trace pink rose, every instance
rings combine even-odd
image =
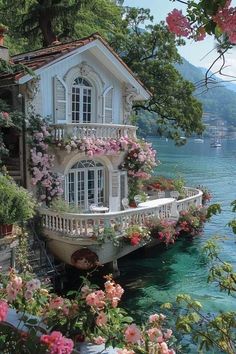
[[[126,342],[131,343],[138,343],[141,339],[141,332],[138,327],[134,324],[130,324],[125,331],[125,338]]]
[[[6,301],[0,300],[0,322],[3,321],[5,321],[7,319],[8,309],[8,305]]]

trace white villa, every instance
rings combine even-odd
[[[54,142],[49,148],[49,153],[54,155],[54,161],[49,163],[52,170],[61,180],[63,185],[63,196],[68,203],[79,210],[72,212],[56,212],[43,205],[40,210],[43,220],[44,231],[51,252],[64,262],[85,270],[86,266],[76,261],[87,257],[77,253],[83,248],[97,254],[97,259],[100,263],[115,262],[119,258],[141,246],[128,245],[121,242],[115,245],[111,237],[101,245],[97,238],[104,233],[105,228],[112,228],[115,238],[119,240],[129,225],[136,223],[141,225],[145,218],[152,216],[164,218],[178,218],[178,211],[186,209],[192,204],[201,205],[201,191],[186,187],[186,198],[177,202],[175,198],[155,199],[137,208],[130,208],[121,203],[128,197],[128,181],[127,170],[120,168],[127,151],[120,147],[131,141],[136,141],[136,127],[129,124],[133,102],[150,99],[150,93],[121,59],[99,35],[95,34],[88,37],[65,44],[57,43],[49,47],[17,55],[11,58],[15,64],[23,64],[34,70],[35,76],[20,71],[16,74],[1,74],[0,98],[4,98],[15,107],[23,111],[28,117],[33,114],[43,117],[49,124],[51,136]],[[40,179],[37,165],[38,151],[28,147],[24,129],[21,134],[16,134],[13,130],[9,130],[9,139],[10,156],[7,167],[14,178],[28,189],[36,192],[35,186]],[[38,143],[46,155],[46,149],[42,131],[37,135]],[[6,57],[6,47],[0,46],[0,55]],[[32,162],[30,175],[28,160]],[[98,149],[95,153],[91,153],[92,147]],[[46,198],[41,191],[42,201]],[[35,173],[32,178],[32,168]],[[47,188],[45,180],[43,186]]]

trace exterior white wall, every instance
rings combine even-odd
[[[88,51],[84,51],[86,52],[69,57],[54,64],[43,70],[40,76],[39,88],[39,92],[36,94],[35,101],[38,100],[37,96],[41,96],[40,101],[44,103],[40,105],[37,103],[37,113],[41,114],[44,117],[50,117],[53,119],[54,110],[53,109],[54,102],[53,83],[53,78],[57,75],[63,79],[70,69],[79,65],[82,63],[85,63],[93,69],[98,75],[101,79],[103,87],[103,91],[108,87],[113,86],[113,124],[123,124],[123,102],[122,85],[118,79],[104,66],[100,63],[96,57]],[[102,99],[102,91],[97,92],[97,102]],[[78,76],[82,76],[78,71]],[[72,103],[68,102],[69,106]]]

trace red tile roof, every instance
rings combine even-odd
[[[66,43],[60,43],[44,48],[32,51],[19,54],[11,57],[11,62],[15,64],[22,64],[26,66],[32,70],[36,70],[59,58],[64,56],[66,54],[86,45],[96,40],[98,40],[102,42],[104,46],[106,46],[112,53],[137,81],[143,86],[146,91],[148,91],[140,80],[136,76],[132,71],[124,62],[119,56],[109,45],[97,32],[87,37],[81,39]],[[14,74],[4,73],[5,72],[0,73],[0,80],[6,82],[18,81],[22,77],[27,74],[21,69]]]

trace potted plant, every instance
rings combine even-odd
[[[31,218],[34,214],[35,202],[30,193],[22,187],[18,186],[9,176],[0,175],[0,237],[3,237],[7,235],[11,235],[13,230],[13,225],[17,224],[21,224]]]

